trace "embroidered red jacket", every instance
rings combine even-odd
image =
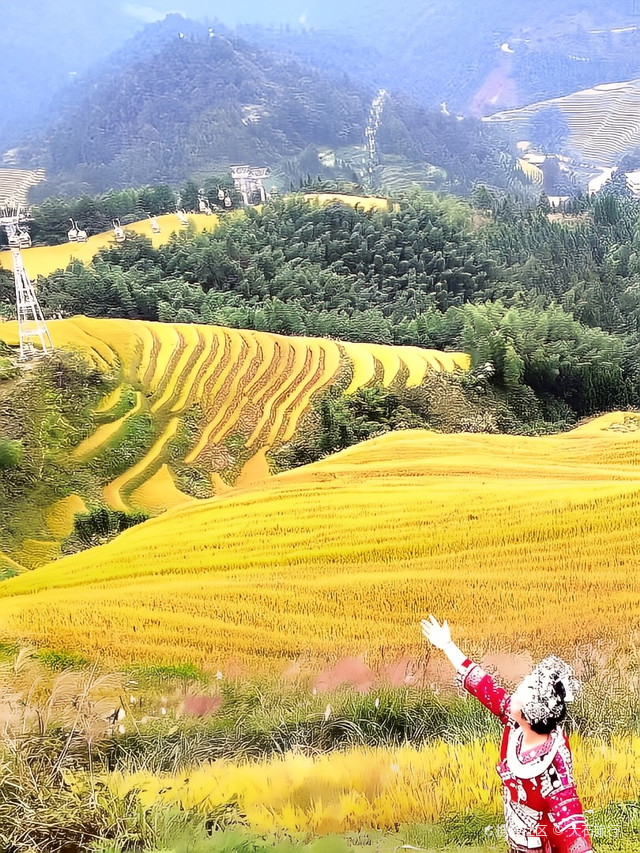
[[[467,658],[458,670],[456,681],[500,719],[505,727],[501,743],[500,758],[497,769],[503,783],[503,799],[507,839],[515,852],[536,850],[540,853],[590,853],[592,847],[581,804],[577,795],[572,773],[572,758],[567,736],[561,726],[556,728],[547,742],[524,754],[521,749],[522,730],[519,724],[509,716],[511,698],[504,689],[496,685],[492,677],[479,666]]]

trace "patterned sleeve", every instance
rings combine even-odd
[[[510,702],[510,697],[505,689],[495,684],[493,678],[477,664],[467,658],[458,669],[455,679],[456,686],[465,689],[501,720],[503,724],[507,724]]]
[[[568,744],[565,738],[554,758],[553,764],[545,774],[541,789],[555,836],[562,839],[564,846],[561,848],[569,853],[591,853],[592,847],[581,803],[577,794],[572,772],[572,759]]]

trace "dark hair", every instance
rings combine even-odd
[[[560,723],[565,719],[567,712],[567,707],[565,702],[566,692],[565,688],[561,681],[557,680],[553,685],[554,690],[561,702],[560,710],[554,715],[543,721],[528,724],[535,733],[542,734],[550,734],[556,727]]]

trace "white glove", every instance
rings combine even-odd
[[[426,639],[430,641],[432,645],[442,650],[446,645],[452,641],[450,631],[447,620],[445,620],[441,626],[431,613],[428,620],[424,619],[420,622],[422,631]]]

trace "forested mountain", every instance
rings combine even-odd
[[[429,109],[440,109],[443,100],[450,112],[478,116],[555,97],[603,83],[640,77],[640,17],[635,0],[618,0],[614,2],[573,0],[560,6],[548,0],[535,3],[501,0],[480,4],[445,1],[427,5],[417,0],[403,0],[391,10],[380,0],[368,0],[355,6],[333,3],[306,3],[304,9],[287,0],[264,7],[246,0],[226,9],[212,6],[203,0],[186,0],[180,6],[196,26],[199,19],[224,34],[224,26],[238,27],[238,35],[269,50],[288,54],[302,63],[341,77],[346,74],[367,92],[382,87],[405,94]],[[0,148],[17,147],[27,131],[55,119],[62,105],[77,98],[104,75],[113,79],[118,73],[114,64],[132,56],[131,48],[104,66],[105,57],[137,31],[138,59],[148,46],[149,30],[139,32],[142,26],[170,11],[171,5],[162,1],[149,6],[132,3],[114,4],[99,0],[84,8],[63,0],[53,5],[37,0],[30,4],[8,5],[0,13],[3,35],[3,110],[0,119]],[[154,38],[189,29],[191,24],[170,22],[166,30],[152,30]],[[90,64],[101,63],[89,79],[86,75]],[[222,22],[211,20],[214,13]]]
[[[63,190],[98,190],[151,182],[179,182],[191,176],[223,171],[239,161],[272,168],[279,173],[281,188],[288,189],[290,182],[318,174],[362,183],[370,165],[365,152],[365,131],[376,90],[354,85],[344,75],[339,79],[305,66],[298,61],[257,47],[173,15],[161,24],[154,25],[96,70],[67,100],[63,116],[47,131],[20,149],[20,165],[45,167],[51,183],[40,191],[41,195]],[[497,186],[507,187],[525,178],[515,170],[515,162],[500,131],[471,119],[462,121],[439,112],[428,112],[406,96],[391,93],[385,102],[378,130],[378,155],[391,158],[400,171],[408,167],[407,183],[420,178],[431,178],[433,186],[467,192],[478,178]]]

